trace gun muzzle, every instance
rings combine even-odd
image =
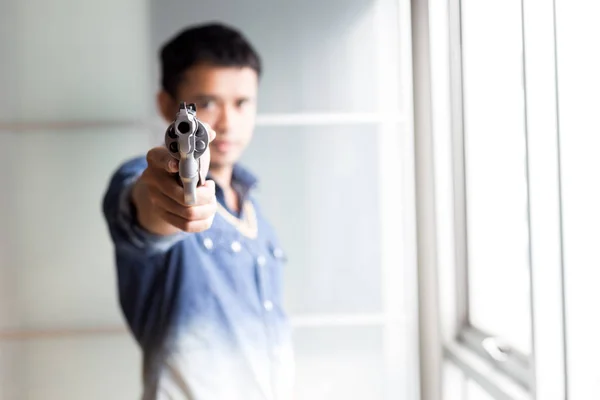
[[[179,109],[174,121],[168,127],[165,134],[165,144],[171,155],[179,161],[179,177],[184,189],[184,203],[188,205],[192,205],[196,203],[196,189],[198,185],[203,185],[206,177],[201,174],[201,163],[203,156],[208,148],[209,140],[208,131],[204,124],[196,118],[196,106],[192,103],[187,106],[185,102],[181,102]]]

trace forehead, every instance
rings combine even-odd
[[[182,95],[208,94],[226,97],[255,97],[258,85],[258,77],[255,71],[249,67],[224,67],[199,64],[190,68],[185,73],[179,88]]]

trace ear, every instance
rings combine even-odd
[[[161,89],[157,95],[157,106],[163,119],[168,123],[172,122],[177,112],[178,106],[178,102],[174,101],[170,94]]]

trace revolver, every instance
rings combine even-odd
[[[180,102],[179,110],[174,120],[168,127],[165,133],[165,144],[170,153],[175,159],[179,160],[179,173],[178,178],[184,190],[184,203],[188,205],[192,205],[196,203],[196,187],[204,184],[210,161],[209,138],[207,127],[200,121],[196,117],[196,105],[193,103],[186,105],[186,102]]]

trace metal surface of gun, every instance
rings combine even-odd
[[[165,135],[165,144],[171,155],[179,161],[179,177],[184,189],[184,203],[188,205],[192,205],[196,203],[196,186],[204,184],[210,158],[208,130],[204,124],[196,118],[196,105],[192,103],[188,105],[184,102],[180,102],[179,110],[174,120],[167,129]]]

